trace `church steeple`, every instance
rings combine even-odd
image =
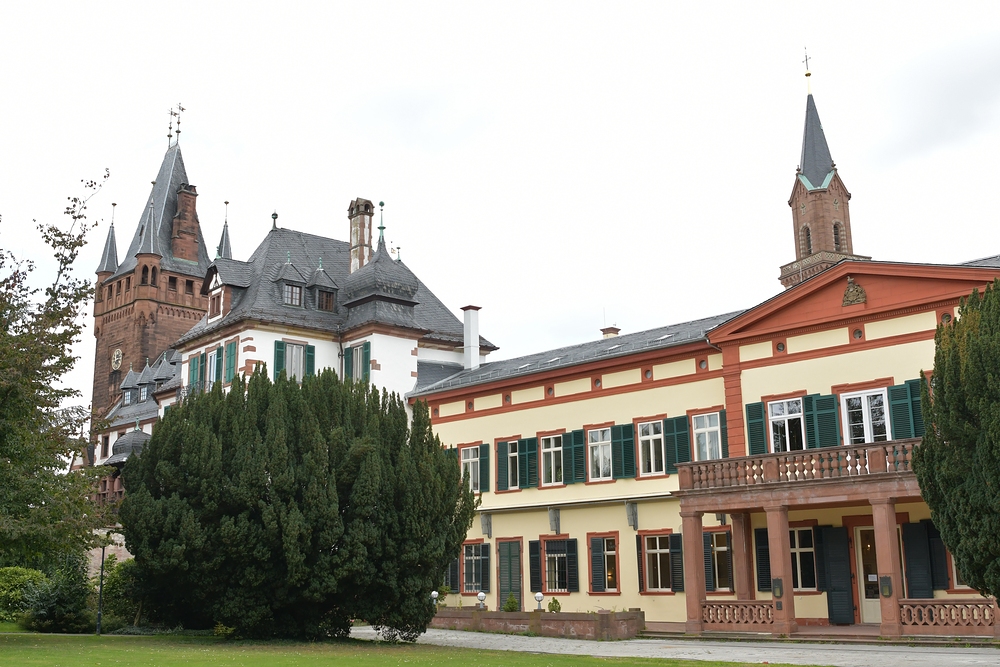
[[[866,260],[871,258],[854,255],[848,202],[851,197],[840,177],[830,151],[812,92],[807,95],[806,110],[801,155],[792,192],[788,203],[792,210],[793,234],[796,253],[796,260],[781,267],[780,280],[787,289],[846,259]]]

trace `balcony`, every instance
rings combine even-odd
[[[185,398],[193,394],[206,392],[210,392],[214,383],[213,381],[203,381],[186,385],[185,385],[177,389],[176,396],[177,400],[181,401]]]

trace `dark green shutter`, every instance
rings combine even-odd
[[[577,540],[575,539],[566,540],[567,568],[567,590],[570,592],[579,592],[579,572]]]
[[[910,395],[910,387],[906,384],[888,387],[889,407],[893,439],[902,439],[914,437],[913,406]]]
[[[677,472],[676,464],[691,461],[691,446],[688,420],[687,415],[677,417],[665,419],[663,423],[665,454],[665,471],[672,474]]]
[[[771,591],[771,577],[767,528],[758,528],[754,529],[755,539],[756,559],[757,591],[767,592]]]
[[[928,599],[933,598],[933,586],[930,550],[926,525],[921,523],[908,523],[901,526],[903,547],[906,569],[907,597],[914,599]]]
[[[315,375],[315,346],[311,345],[307,345],[305,348],[305,376],[311,376]]]
[[[353,379],[353,348],[349,346],[344,349],[344,379]]]
[[[590,539],[591,554],[591,588],[593,592],[605,592],[606,588],[606,578],[604,554],[604,538],[598,537],[594,537]]]
[[[720,427],[721,449],[723,458],[729,458],[728,433],[728,425],[726,419],[726,409],[719,412]]]
[[[684,592],[683,544],[683,539],[681,534],[671,534],[669,537],[671,580],[671,590],[674,592]]]
[[[509,456],[509,446],[507,441],[497,443],[497,491],[504,491],[509,490],[508,458]]]
[[[635,478],[635,459],[634,430],[632,424],[615,425],[611,427],[612,447],[612,478]]]
[[[921,379],[907,380],[905,383],[909,390],[911,406],[911,412],[913,423],[914,433],[914,437],[923,437],[925,431],[925,427],[923,419],[921,403],[921,385],[923,381]]]
[[[461,591],[460,580],[460,565],[459,558],[455,558],[450,562],[447,574],[449,579],[448,584],[449,589],[453,592],[460,593]]]
[[[538,438],[528,438],[519,441],[519,477],[521,488],[532,488],[538,485]]]
[[[948,568],[946,548],[938,530],[930,519],[926,519],[919,522],[926,526],[929,548],[931,567],[932,586],[934,590],[948,590],[950,586],[949,568]]]
[[[848,528],[844,527],[821,526],[814,529],[817,570],[817,588],[827,592],[828,616],[830,624],[854,624],[854,603],[849,546]]]
[[[224,349],[220,344],[215,353],[216,360],[215,367],[215,374],[214,381],[218,382],[223,380],[223,375],[224,353]]]
[[[479,488],[480,492],[488,492],[490,489],[489,445],[483,444],[479,448],[480,455],[479,458]]]
[[[206,379],[207,355],[206,353],[201,353],[199,361],[199,381],[203,383]]]
[[[490,565],[491,561],[490,554],[490,543],[485,543],[481,545],[481,569],[480,567],[481,576],[479,584],[479,590],[485,592],[490,592]]]
[[[643,545],[643,535],[636,535],[637,575],[638,573],[638,588],[640,593],[645,590],[644,583],[644,568]]]
[[[563,434],[563,479],[566,484],[581,482],[586,482],[586,444],[585,433],[582,429]]]
[[[236,347],[237,343],[234,341],[226,344],[225,349],[225,382],[231,382],[235,375],[236,353]]]
[[[746,427],[750,455],[759,455],[766,454],[768,450],[767,440],[766,417],[764,405],[762,402],[751,403],[746,405],[746,414],[747,418]]]
[[[542,592],[540,543],[537,539],[529,542],[529,577],[530,587],[532,592]]]
[[[188,381],[189,385],[195,385],[198,381],[198,363],[199,357],[196,355],[188,359],[189,369],[189,376]]]
[[[706,531],[703,535],[703,545],[706,591],[716,591],[714,580],[715,578],[713,554],[713,534]]]
[[[276,381],[284,369],[285,355],[285,343],[282,341],[276,341],[274,345],[274,356],[273,379]]]
[[[370,378],[371,358],[371,347],[370,342],[365,342],[363,345],[362,360],[363,366],[361,379],[366,382],[368,382]]]
[[[839,446],[840,442],[839,415],[839,405],[836,395],[825,395],[814,394],[803,397],[804,414],[806,429],[806,442],[808,448],[831,447]]]
[[[824,591],[827,589],[826,578],[826,559],[824,551],[824,530],[828,526],[819,526],[813,528],[814,554],[814,558],[816,573],[817,591]]]

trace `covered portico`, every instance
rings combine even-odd
[[[856,446],[825,448],[678,464],[687,610],[686,633],[695,634],[710,631],[770,632],[776,635],[790,635],[798,631],[792,576],[789,511],[830,508],[870,507],[877,563],[879,634],[884,637],[925,634],[1000,636],[995,603],[989,599],[905,599],[896,505],[921,501],[918,483],[911,468],[912,454],[920,439],[908,439]],[[703,518],[705,514],[728,514],[731,524],[732,589],[737,600],[709,601],[706,594]],[[756,599],[751,514],[765,513],[772,599]],[[857,609],[852,591],[826,592],[833,602],[850,611]]]

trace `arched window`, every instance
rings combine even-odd
[[[809,227],[802,227],[802,241],[804,253],[806,255],[811,255],[813,252],[812,248],[811,233]]]
[[[840,225],[836,223],[833,226],[833,235],[834,247],[835,251],[840,252],[841,250],[841,242]]]
[[[143,266],[141,276],[141,284],[144,285],[148,284],[149,272],[149,266]]]
[[[157,284],[157,268],[153,266],[151,273],[151,279],[150,284],[154,286],[158,285]]]

